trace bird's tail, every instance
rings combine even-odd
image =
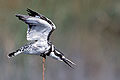
[[[49,56],[60,61],[62,61],[68,65],[69,67],[73,68],[72,65],[77,65],[75,63],[65,57],[63,53],[56,49],[55,48],[54,52],[51,52]]]
[[[8,58],[10,58],[14,57],[22,52],[21,51],[19,48],[18,50],[17,50],[14,52],[8,54]]]
[[[62,58],[63,62],[64,62],[69,66],[72,68],[74,68],[71,66],[73,65],[77,65],[75,63],[70,60],[66,58]],[[72,64],[72,65],[71,65],[71,64]]]

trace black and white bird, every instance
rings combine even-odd
[[[41,14],[34,11],[30,9],[27,9],[28,15],[24,15],[18,14],[15,16],[19,18],[19,20],[21,20],[27,24],[28,24],[27,36],[27,40],[31,42],[27,44],[16,50],[16,51],[9,54],[8,55],[9,59],[10,58],[22,53],[27,54],[35,55],[39,55],[45,58],[46,60],[46,56],[49,56],[60,61],[63,61],[64,62],[71,67],[72,67],[71,64],[75,65],[75,63],[74,63],[65,57],[63,53],[58,50],[50,41],[49,39],[51,34],[56,28],[56,27],[52,21],[43,15],[41,15]]]

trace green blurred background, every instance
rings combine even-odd
[[[13,51],[20,47],[26,43],[27,43],[26,36],[27,25],[21,21],[18,20],[14,15],[18,13],[22,14],[26,14],[26,9],[29,8],[41,13],[45,15],[52,20],[55,24],[57,28],[53,33],[51,37],[51,40],[57,48],[63,52],[64,52],[65,56],[66,56],[77,64],[77,66],[75,66],[75,70],[70,69],[68,66],[63,63],[53,59],[49,58],[47,58],[45,66],[46,67],[45,76],[45,80],[120,80],[120,0],[0,0],[0,80],[42,80],[42,58],[38,56],[36,56],[26,55],[22,54],[11,59],[8,59],[7,56],[8,53]]]

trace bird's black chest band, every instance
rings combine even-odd
[[[45,55],[49,56],[52,51],[52,47],[51,46],[47,54]]]

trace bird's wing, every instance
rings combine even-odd
[[[55,29],[56,28],[54,24],[51,22],[53,25],[51,25],[48,21],[44,20],[48,18],[44,17],[43,19],[43,15],[41,19],[41,15],[28,9],[29,15],[28,17],[28,15],[24,15],[18,14],[15,16],[17,17],[21,20],[25,22],[25,23],[29,25],[28,27],[27,34],[27,40],[49,40],[49,38],[51,34]],[[38,16],[40,17],[35,17]]]
[[[54,26],[54,23],[49,19],[43,15],[34,11],[30,9],[27,9],[28,15],[33,17],[37,17],[48,22],[51,26]]]
[[[43,15],[28,8],[27,9],[28,15],[34,17],[39,18],[45,21],[51,25],[52,26],[52,30],[50,32],[48,36],[48,41],[49,39],[51,34],[56,28],[56,27],[52,21]]]

